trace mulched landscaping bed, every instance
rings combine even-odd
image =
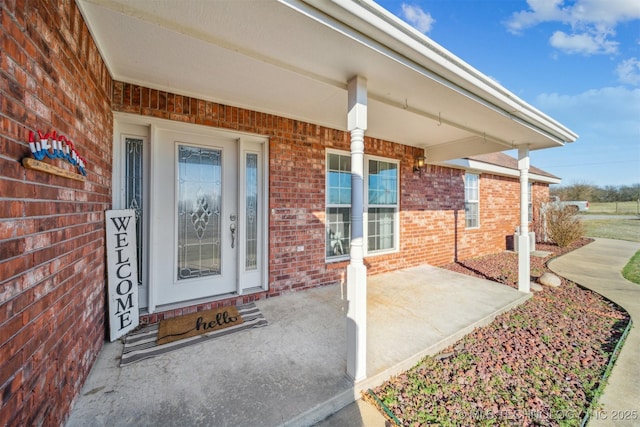
[[[390,420],[405,426],[473,426],[580,426],[596,394],[611,355],[629,321],[628,313],[606,299],[563,278],[559,288],[546,287],[522,305],[499,316],[488,326],[479,328],[436,356],[423,359],[418,365],[373,390],[375,398],[366,394],[366,399],[386,408]],[[505,252],[445,266],[451,270],[486,278],[517,288],[518,254]],[[536,277],[547,271],[546,263],[552,258],[589,243],[590,239],[582,239],[567,248],[537,244],[536,249],[553,253],[545,258],[531,257],[531,274]]]

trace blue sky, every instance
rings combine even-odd
[[[563,147],[530,152],[532,164],[562,178],[562,185],[585,183],[599,186],[640,184],[640,0],[375,0],[380,5],[410,24],[452,53],[493,79],[524,100],[568,127],[580,136],[576,142]]]

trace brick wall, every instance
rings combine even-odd
[[[480,227],[476,229],[469,229],[464,231],[459,243],[458,259],[462,260],[498,252],[507,249],[507,239],[511,238],[520,222],[520,184],[519,179],[489,174],[481,174],[479,186],[480,190]],[[540,203],[548,200],[549,188],[547,184],[534,183],[532,189],[532,195],[534,211],[534,223],[529,225],[529,231],[534,231],[539,212]]]
[[[111,80],[74,1],[68,0],[14,1],[0,1],[0,104],[0,397],[0,425],[62,425],[104,341],[104,292],[105,286],[103,210],[110,208],[112,117],[109,100]],[[88,160],[88,179],[83,182],[26,169],[19,162],[29,156],[28,130],[56,131],[73,141],[79,153]],[[44,162],[72,171],[71,165],[59,159]]]
[[[343,281],[347,262],[325,263],[325,168],[326,148],[350,151],[350,137],[348,133],[294,120],[138,86],[122,82],[114,82],[113,110],[118,111],[264,135],[269,137],[270,172],[269,179],[270,244],[269,253],[269,295],[274,296],[294,290],[299,290]],[[413,160],[422,150],[403,145],[366,137],[364,153],[400,160],[402,195],[401,201],[403,236],[401,253],[370,257],[365,260],[371,274],[418,265],[426,262],[438,265],[453,261],[454,221],[464,225],[464,208],[462,171],[428,165],[422,176],[413,172]],[[172,312],[142,317],[143,321],[154,321],[179,314]],[[223,305],[229,301],[219,301],[213,305]],[[244,296],[233,302],[244,301]]]
[[[115,81],[113,95],[113,110],[118,111],[264,135],[270,137],[269,220],[270,243],[269,254],[269,295],[273,296],[288,292],[341,281],[344,276],[345,263],[325,264],[324,259],[324,210],[325,148],[349,150],[350,141],[347,133],[274,115],[248,110]],[[146,316],[141,320],[150,322],[178,314],[174,312]],[[245,302],[248,297],[239,297],[233,303]],[[214,306],[225,305],[229,301],[217,301]],[[263,296],[259,294],[249,297],[253,299]]]
[[[270,137],[269,228],[270,235],[269,262],[269,295],[273,296],[292,291],[343,281],[346,262],[325,263],[325,157],[327,148],[349,151],[350,141],[348,133],[294,120],[115,81],[113,97],[113,110],[118,111],[264,135]],[[413,160],[423,152],[416,148],[381,140],[365,137],[365,153],[399,160],[401,193],[400,207],[401,239],[399,253],[366,257],[365,262],[371,275],[424,263],[442,265],[461,259],[492,253],[505,249],[506,239],[518,222],[519,184],[517,179],[482,174],[481,189],[481,230],[465,230],[464,205],[464,170],[428,165],[421,175],[413,171]],[[165,316],[174,316],[177,312],[154,315],[142,321],[155,321]],[[221,301],[213,304],[222,306],[230,301]],[[265,295],[258,294],[250,298],[259,298]],[[244,302],[245,296],[234,302]]]
[[[0,255],[0,425],[62,425],[102,345],[105,331],[104,211],[111,205],[112,110],[265,135],[270,138],[270,230],[269,295],[274,295],[344,280],[345,262],[325,264],[324,255],[325,149],[350,150],[348,133],[259,112],[247,110],[119,82],[113,83],[73,0],[34,0],[0,2],[2,46],[0,53]],[[421,176],[413,171],[413,160],[421,150],[367,137],[365,141],[366,153],[400,160],[402,250],[398,253],[366,258],[370,274],[427,263],[439,265],[463,258],[501,250],[505,231],[514,228],[503,185],[517,187],[517,181],[483,175],[480,187],[489,189],[481,206],[481,224],[489,228],[471,232],[464,230],[463,171],[428,165]],[[19,162],[28,155],[28,130],[38,130],[66,135],[88,161],[88,180],[81,182],[25,169]],[[500,198],[505,207],[493,217],[484,217],[492,211],[483,206]],[[44,161],[71,170],[70,166],[54,159]]]
[[[488,174],[481,174],[479,184],[480,195],[479,218],[480,228],[464,230],[463,236],[460,241],[459,259],[462,260],[490,253],[495,253],[506,248],[506,238],[514,233],[515,226],[519,224],[519,217],[520,185],[518,179]]]

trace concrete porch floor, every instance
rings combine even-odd
[[[524,302],[531,296],[506,286],[429,266],[420,267],[368,277],[367,343],[368,379],[355,384],[346,376],[346,292],[342,286],[332,285],[256,302],[270,326],[229,335],[120,368],[118,364],[122,349],[121,342],[106,343],[72,410],[67,426],[258,426],[311,426],[358,399],[361,391],[377,386],[390,377],[411,367],[426,355],[435,354],[479,326],[487,324],[497,315]],[[347,416],[349,426],[364,425],[358,405],[353,405]]]

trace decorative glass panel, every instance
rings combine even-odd
[[[248,153],[246,156],[246,213],[246,261],[245,266],[246,270],[257,270],[258,248],[258,181],[258,158],[257,154]]]
[[[138,281],[138,285],[142,286],[143,240],[142,232],[143,228],[142,220],[143,213],[143,140],[135,138],[125,138],[125,201],[126,207],[135,211],[136,225],[137,259]]]
[[[326,258],[348,255],[350,250],[350,222],[351,210],[348,206],[343,208],[327,208],[326,221],[327,236],[326,237]]]
[[[178,258],[177,275],[179,280],[221,274],[221,207],[222,197],[221,158],[222,152],[218,150],[185,146],[180,145],[178,149],[178,174],[179,178],[178,199]]]
[[[395,208],[368,208],[368,251],[371,252],[393,249],[394,245],[395,215]]]
[[[369,160],[368,183],[368,203],[375,205],[392,205],[397,203],[398,176],[397,169],[397,164],[393,163],[375,160]]]

